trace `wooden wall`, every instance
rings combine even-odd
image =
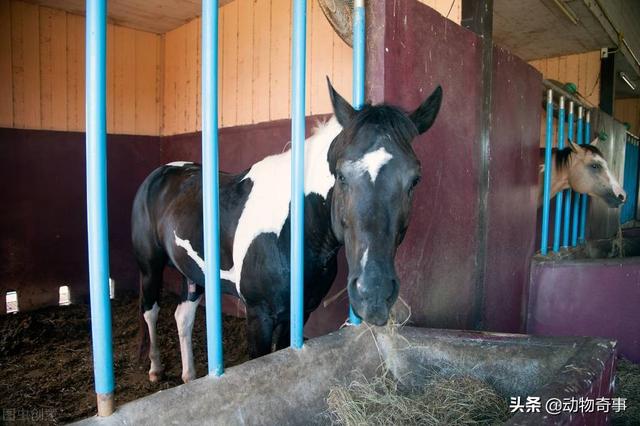
[[[628,99],[619,99],[614,101],[614,118],[623,123],[625,122],[629,123],[630,127],[629,131],[635,135],[640,135],[640,98],[632,98]]]
[[[78,131],[84,130],[85,120],[84,96],[85,92],[85,38],[84,17],[57,10],[15,0],[0,0],[0,127]],[[107,92],[108,105],[107,118],[109,133],[152,135],[160,135],[160,89],[161,39],[158,35],[117,26],[108,25]]]
[[[220,9],[220,43],[219,118],[221,127],[256,123],[290,117],[290,92],[291,0],[235,0]],[[200,130],[201,57],[199,36],[201,23],[198,18],[163,35],[164,50],[163,119],[162,135],[170,135]],[[308,0],[307,21],[307,74],[306,115],[329,113],[331,109],[324,76],[329,77],[338,91],[351,100],[352,82],[352,50],[335,34],[315,0]],[[421,0],[455,22],[460,23],[460,0]]]
[[[600,84],[599,85],[600,64],[600,51],[594,51],[585,53],[535,60],[528,63],[534,67],[543,74],[543,78],[556,80],[565,83],[570,82],[576,84],[578,91],[592,106],[599,106]]]
[[[0,127],[78,131],[84,130],[84,41],[84,17],[16,0],[0,0]],[[200,18],[196,19],[162,35],[158,35],[114,25],[108,25],[107,84],[107,121],[109,134],[170,135],[200,130],[201,86]],[[224,127],[275,120],[290,117],[290,72],[291,0],[234,0],[220,9],[220,125]],[[352,96],[352,50],[334,33],[315,0],[308,0],[307,85],[306,114],[321,114],[331,112],[324,76],[329,76],[336,87],[348,100]],[[461,0],[420,0],[455,22],[460,23]]]

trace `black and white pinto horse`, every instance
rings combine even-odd
[[[412,141],[431,127],[440,109],[442,91],[439,86],[412,114],[390,105],[365,106],[357,112],[328,84],[335,116],[321,126],[305,141],[304,320],[316,309],[329,290],[337,274],[337,251],[344,244],[348,263],[348,296],[353,309],[364,321],[377,325],[384,325],[400,290],[394,264],[396,251],[408,228],[413,192],[421,177],[420,163],[412,148]],[[289,345],[290,269],[290,168],[291,152],[267,157],[238,175],[220,173],[221,280],[223,292],[240,298],[246,304],[249,352],[252,358],[269,353],[274,342],[278,350]],[[175,312],[182,358],[182,380],[187,382],[195,378],[191,338],[196,310],[202,296],[204,282],[201,165],[187,162],[176,162],[158,168],[147,177],[136,194],[132,214],[132,236],[134,251],[141,273],[141,310],[146,326],[142,323],[143,347],[147,345],[150,362],[149,379],[158,381],[163,372],[157,341],[156,323],[158,316],[163,270],[168,263],[184,275],[181,301]]]

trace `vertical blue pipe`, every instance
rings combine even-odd
[[[291,292],[290,323],[291,328],[290,337],[291,346],[295,349],[301,349],[303,344],[304,308],[304,154],[305,132],[305,95],[306,41],[306,0],[293,0],[292,70],[292,92],[291,96],[292,118],[291,142],[292,146],[291,171],[292,180],[291,185],[291,276],[290,280]]]
[[[564,228],[562,246],[566,248],[569,246],[570,232],[571,204],[572,193],[571,189],[564,190],[564,201],[565,203],[563,211],[564,215],[564,219],[563,230]],[[568,125],[568,140],[574,142],[574,102],[570,100],[569,104]]]
[[[577,245],[578,237],[579,226],[580,212],[580,204],[581,194],[575,191],[575,196],[573,204],[572,232],[571,246],[575,247]],[[579,105],[578,110],[577,132],[576,141],[577,144],[583,144],[583,107]]]
[[[543,208],[541,240],[541,255],[547,255],[548,249],[549,220],[550,200],[549,198],[550,192],[552,148],[553,110],[552,102],[553,92],[550,88],[547,93],[546,120],[546,136],[545,153],[544,174],[543,197]]]
[[[553,251],[558,253],[560,246],[561,228],[561,224],[563,201],[563,191],[557,192],[556,198],[555,219],[554,234]],[[559,101],[558,122],[558,133],[557,144],[558,150],[563,149],[565,144],[564,141],[565,106],[565,101],[564,96],[561,96]]]
[[[202,179],[205,283],[206,321],[208,368],[209,375],[219,376],[223,374],[222,327],[222,311],[221,307],[219,211],[218,134],[218,0],[203,0],[202,5]]]
[[[106,0],[86,1],[86,164],[88,247],[91,312],[92,341],[95,384],[95,389],[98,399],[98,414],[108,416],[113,410],[114,375],[113,368],[111,317],[109,290],[109,260],[107,196],[106,107]]]
[[[353,27],[353,105],[355,109],[361,109],[364,104],[365,78],[365,0],[354,0]],[[359,325],[361,320],[350,306],[349,315],[349,322],[354,325]]]
[[[580,244],[584,244],[585,240],[586,223],[588,204],[588,200],[589,196],[587,194],[583,194],[581,198],[580,223],[579,237],[578,238]],[[585,117],[585,125],[584,140],[584,144],[590,144],[591,133],[590,128],[590,111],[587,111]]]

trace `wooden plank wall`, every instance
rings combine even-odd
[[[627,122],[630,126],[629,132],[635,135],[640,135],[640,98],[630,98],[628,99],[619,99],[614,101],[614,118],[623,123]]]
[[[529,64],[543,74],[543,78],[552,80],[556,80],[564,84],[570,82],[576,84],[578,92],[583,99],[586,100],[585,104],[595,107],[599,106],[600,88],[600,51],[592,51],[592,52],[548,58],[530,61]],[[541,135],[540,146],[544,148],[546,141],[546,123],[545,114],[543,113],[541,119]],[[557,119],[554,118],[553,125],[553,145],[557,147]],[[541,105],[543,93],[541,88]],[[568,112],[568,104],[566,107]]]
[[[291,0],[235,0],[220,9],[220,41],[219,120],[222,127],[256,123],[290,117],[290,84]],[[200,19],[198,18],[163,35],[164,52],[163,117],[162,135],[170,135],[201,130],[200,117],[200,95],[201,87],[200,64]],[[351,99],[352,83],[352,50],[335,34],[315,0],[308,0],[307,21],[307,74],[306,115],[330,113],[331,109],[324,76],[329,76],[337,90],[347,98]],[[459,24],[461,0],[420,0]]]
[[[599,81],[600,67],[600,51],[593,51],[586,53],[541,59],[528,62],[532,66],[542,73],[544,78],[556,80],[565,83],[571,82],[576,84],[579,94],[584,98],[593,106],[599,105],[600,85]]]
[[[0,127],[78,131],[84,130],[85,118],[84,92],[85,88],[85,38],[84,17],[57,10],[15,0],[0,0]],[[107,121],[109,133],[152,135],[160,135],[161,120],[160,93],[161,38],[157,35],[108,24],[107,83]]]
[[[0,0],[0,127],[80,131],[84,130],[85,52],[84,17],[18,0]],[[200,19],[198,18],[162,35],[158,35],[109,24],[107,38],[107,125],[109,133],[152,135],[169,135],[200,130],[201,84]],[[220,124],[224,127],[282,119],[290,116],[290,74],[291,0],[235,0],[220,8]],[[347,99],[351,99],[352,51],[333,31],[315,0],[308,0],[308,41],[306,114],[327,114],[331,110],[324,76],[329,76],[336,87]],[[461,0],[420,0],[459,24]]]

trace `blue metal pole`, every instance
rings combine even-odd
[[[551,169],[552,149],[552,140],[553,108],[552,104],[553,92],[550,88],[547,93],[546,120],[546,133],[545,156],[544,176],[543,195],[543,208],[541,240],[541,255],[547,255],[548,249],[549,219],[550,201],[549,197],[550,193]]]
[[[587,194],[583,194],[581,198],[580,223],[579,237],[578,238],[580,244],[584,244],[585,240],[586,222],[589,196]],[[585,125],[584,140],[584,144],[590,144],[591,133],[590,126],[590,111],[587,111],[585,117]]]
[[[222,325],[220,270],[219,201],[218,144],[218,0],[203,0],[202,5],[202,180],[205,277],[206,325],[207,341],[208,367],[209,375],[221,376],[223,372]]]
[[[571,189],[564,190],[564,201],[565,203],[563,211],[564,215],[564,219],[563,230],[564,228],[562,246],[566,248],[569,246],[570,232],[571,204],[572,193]],[[570,141],[574,141],[574,104],[571,100],[569,103],[568,126],[568,138]]]
[[[554,231],[553,251],[558,253],[560,246],[562,209],[563,205],[563,191],[559,191],[556,196],[555,222]],[[557,144],[558,150],[564,149],[564,139],[565,106],[565,101],[564,96],[561,96],[559,101],[558,124],[558,135]]]
[[[107,198],[106,93],[106,17],[107,7],[106,0],[86,1],[86,166],[88,245],[92,340],[95,386],[99,416],[108,416],[112,414],[114,405],[113,393],[114,389],[111,318],[109,291],[109,255]]]
[[[573,206],[572,233],[571,244],[574,248],[577,244],[578,238],[579,223],[580,215],[580,203],[581,194],[575,191],[575,196]],[[579,105],[578,110],[577,133],[576,142],[578,144],[583,144],[583,107]]]
[[[365,97],[364,93],[365,89],[365,0],[354,0],[353,27],[353,105],[355,109],[361,109],[365,101]],[[349,316],[349,322],[353,325],[358,325],[362,322],[350,305]]]
[[[305,95],[306,41],[306,0],[293,0],[292,70],[292,92],[291,96],[292,118],[291,199],[291,297],[290,318],[291,326],[290,339],[291,345],[295,350],[303,347],[304,306],[304,154],[305,132]]]

